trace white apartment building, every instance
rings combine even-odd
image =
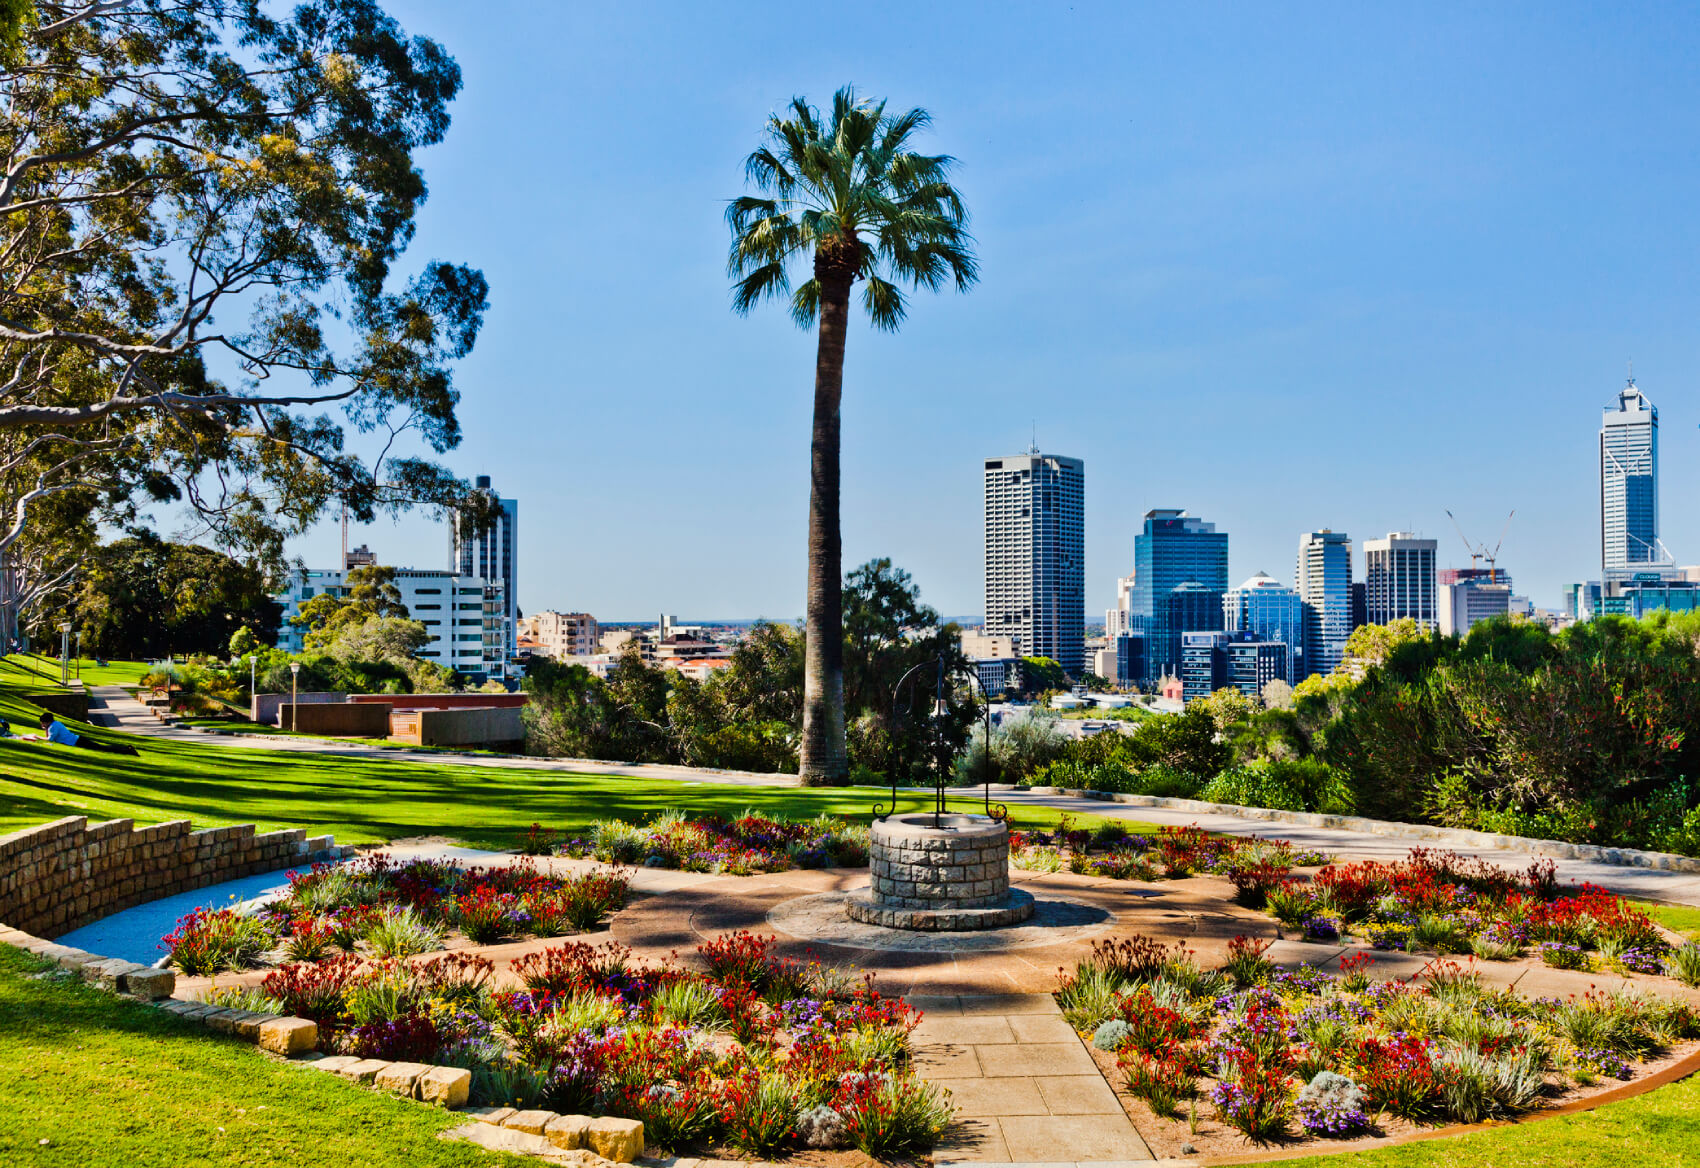
[[[1425,632],[1437,628],[1436,540],[1421,538],[1410,532],[1390,532],[1385,538],[1365,539],[1365,618],[1368,624],[1383,625],[1400,618],[1413,618]]]
[[[1073,674],[1083,668],[1084,613],[1083,462],[1078,459],[1044,454],[1033,448],[1019,455],[983,461],[985,589],[985,633],[1015,638],[1023,655],[1052,658]]]
[[[1475,623],[1510,612],[1513,598],[1509,584],[1487,582],[1475,579],[1468,579],[1439,586],[1438,629],[1444,635],[1461,635],[1467,632]]]
[[[959,641],[961,651],[965,657],[971,660],[1012,658],[1020,656],[1019,645],[1013,636],[991,635],[981,631],[969,629],[961,632]]]
[[[504,676],[507,657],[502,583],[438,570],[397,568],[394,580],[410,618],[423,624],[432,637],[417,656],[474,677]],[[304,602],[322,594],[346,596],[348,570],[304,570],[291,574],[287,588],[275,598],[284,606],[277,647],[292,653],[303,652],[305,630],[290,623]]]
[[[561,613],[551,609],[519,618],[519,636],[527,637],[539,643],[534,651],[558,661],[567,657],[593,655],[600,651],[600,636],[597,621],[589,613]]]

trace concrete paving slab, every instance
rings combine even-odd
[[[1035,1077],[1034,1082],[1050,1113],[1056,1115],[1125,1114],[1119,1100],[1101,1074],[1089,1075],[1051,1076]]]
[[[1017,1041],[1007,1019],[1001,1016],[949,1016],[924,1018],[912,1033],[915,1042],[928,1044],[945,1043],[968,1045],[1010,1044]]]
[[[1070,1160],[1150,1159],[1149,1149],[1125,1115],[1119,1112],[1114,1115],[1010,1116],[998,1121],[1011,1161],[1052,1162],[1065,1157]]]
[[[1077,1034],[1067,1021],[1060,1016],[1034,1015],[1014,1015],[1006,1019],[1018,1043],[1064,1043],[1077,1040]]]
[[[992,1015],[1006,1016],[1028,1014],[1059,1014],[1060,1010],[1053,996],[1046,994],[1014,994],[960,995],[960,1003],[963,1014],[969,1016]]]
[[[1096,1065],[1079,1041],[1068,1043],[1040,1044],[1024,1044],[1004,1046],[977,1046],[976,1053],[984,1075],[988,1077],[1094,1075],[1098,1073]]]
[[[935,1162],[955,1159],[981,1162],[1008,1163],[1009,1156],[997,1119],[959,1117],[946,1129],[934,1151]]]
[[[1048,1115],[1051,1111],[1034,1080],[1023,1077],[983,1078],[933,1079],[939,1085],[948,1089],[960,1116],[968,1118],[995,1118],[1012,1115]]]

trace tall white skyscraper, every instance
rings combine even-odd
[[[450,569],[463,575],[502,581],[504,669],[516,654],[519,611],[517,601],[517,547],[518,505],[516,500],[498,498],[499,514],[487,529],[476,532],[463,532],[459,515],[452,516],[450,524]],[[475,481],[476,489],[492,493],[490,476],[478,476]]]
[[[1409,532],[1390,532],[1383,538],[1365,540],[1365,617],[1368,624],[1384,625],[1396,619],[1413,618],[1426,632],[1437,626],[1436,540],[1420,538]]]
[[[986,459],[984,470],[985,633],[1016,638],[1020,655],[1053,658],[1075,677],[1084,669],[1084,624],[1083,462],[1078,459],[1042,454],[1035,448],[1016,456]]]
[[[1603,580],[1629,580],[1642,573],[1655,572],[1662,576],[1675,576],[1675,565],[1658,537],[1658,411],[1630,378],[1618,395],[1616,406],[1605,409],[1599,434],[1600,450],[1601,539]]]
[[[1295,587],[1301,599],[1305,624],[1305,674],[1328,674],[1338,667],[1343,656],[1346,642],[1353,630],[1352,597],[1352,544],[1347,533],[1325,530],[1302,534],[1296,565]]]

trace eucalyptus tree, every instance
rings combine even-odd
[[[82,491],[119,512],[133,500],[183,500],[202,514],[221,542],[278,561],[283,540],[340,502],[359,520],[419,503],[451,506],[467,497],[466,485],[432,460],[459,443],[452,364],[471,350],[487,306],[487,285],[478,270],[434,259],[396,277],[427,190],[414,154],[444,137],[461,72],[438,43],[406,34],[375,0],[35,0],[0,0],[0,451],[0,573],[35,504],[53,493]]]
[[[827,117],[800,97],[767,121],[766,142],[745,160],[746,181],[760,193],[737,197],[727,207],[734,310],[743,315],[765,299],[785,299],[798,326],[818,329],[811,445],[803,723],[798,771],[806,783],[842,783],[848,775],[844,702],[840,498],[840,413],[846,338],[853,285],[862,281],[861,303],[874,328],[895,332],[906,315],[903,286],[936,290],[949,283],[965,291],[979,278],[963,200],[949,180],[953,158],[917,152],[913,141],[931,122],[923,108],[888,115],[884,102],[860,101],[848,86],[835,94]],[[807,278],[793,286],[792,271],[807,265]]]

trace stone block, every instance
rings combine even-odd
[[[131,972],[142,972],[147,968],[136,963],[117,959],[110,959],[81,966],[80,975],[84,981],[110,991],[118,992],[123,978]]]
[[[286,1017],[272,1019],[260,1024],[257,1043],[262,1049],[288,1057],[314,1050],[318,1041],[318,1026],[310,1020]]]
[[[342,1077],[351,1081],[366,1084],[372,1083],[379,1072],[389,1065],[386,1060],[376,1059],[360,1059],[341,1068],[336,1072]]]
[[[420,1075],[415,1085],[415,1094],[421,1101],[442,1106],[448,1109],[458,1109],[465,1106],[470,1096],[471,1074],[470,1070],[454,1067],[432,1066]]]
[[[374,1083],[379,1089],[408,1096],[413,1096],[416,1081],[427,1071],[431,1069],[428,1064],[399,1062],[390,1064],[375,1076]]]
[[[541,1136],[548,1123],[557,1117],[555,1112],[544,1110],[526,1110],[516,1112],[502,1121],[501,1126],[529,1134]]]
[[[500,1126],[503,1120],[516,1113],[516,1109],[509,1107],[480,1107],[467,1110],[466,1115],[471,1118],[483,1123]]]
[[[275,1016],[249,1012],[240,1012],[233,1022],[232,1033],[245,1041],[258,1043],[261,1026]]]
[[[211,1030],[218,1033],[230,1034],[234,1032],[234,1025],[241,1012],[229,1009],[221,1009],[205,1015],[201,1020]]]
[[[586,1141],[590,1149],[605,1158],[620,1163],[632,1163],[644,1152],[645,1140],[643,1124],[637,1120],[609,1117],[599,1117],[591,1121],[587,1128]]]
[[[158,1000],[168,998],[175,992],[175,972],[169,969],[148,967],[141,970],[126,974],[122,980],[122,988],[125,992],[151,1000]]]
[[[361,1061],[357,1056],[335,1055],[314,1060],[307,1064],[318,1070],[335,1073],[341,1072],[345,1068]]]
[[[579,1115],[562,1115],[554,1118],[546,1124],[542,1134],[555,1147],[568,1150],[586,1148],[590,1126],[593,1121],[591,1117]]]

